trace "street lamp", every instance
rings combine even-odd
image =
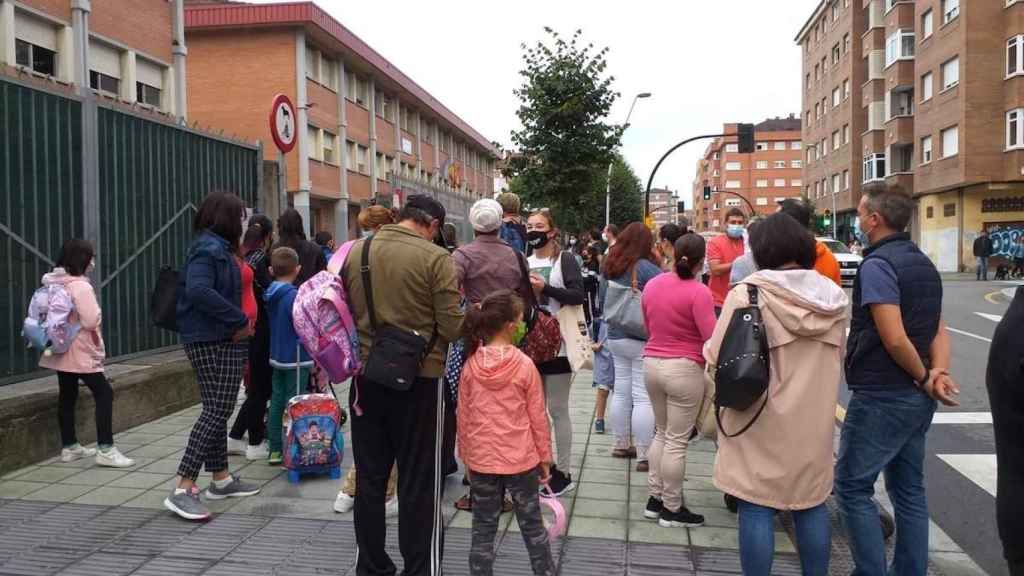
[[[610,223],[610,188],[611,178],[614,161],[614,158],[609,164],[607,173],[606,192],[606,223],[605,227],[607,228]],[[643,92],[638,94],[634,97],[623,127],[623,133],[629,126],[629,120],[638,99],[645,99],[651,97],[651,92]]]

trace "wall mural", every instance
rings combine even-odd
[[[1010,223],[986,224],[986,227],[993,242],[995,255],[1005,257],[1012,257],[1013,253],[1013,249],[1019,241],[1019,237],[1024,236],[1024,222],[1012,222]]]

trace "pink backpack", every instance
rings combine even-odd
[[[30,348],[34,348],[48,356],[66,353],[80,330],[80,324],[70,322],[70,316],[74,309],[74,304],[64,284],[54,283],[44,285],[34,292],[28,308],[28,314],[23,323],[22,334]]]
[[[337,272],[341,268],[332,266],[327,270],[319,272],[300,286],[293,308],[293,323],[297,336],[318,367],[326,374],[328,380],[333,383],[340,383],[358,373],[361,367],[357,329],[348,305],[346,292],[342,281]],[[331,260],[332,264],[343,263],[354,242],[350,241],[342,245]]]

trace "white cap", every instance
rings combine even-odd
[[[501,225],[503,216],[503,210],[500,204],[492,199],[487,198],[476,201],[472,206],[470,210],[469,217],[470,223],[475,231],[483,233],[490,233],[498,230]]]

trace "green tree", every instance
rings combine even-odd
[[[612,90],[613,77],[606,75],[606,49],[596,50],[592,44],[583,45],[581,30],[577,30],[568,41],[549,28],[544,29],[550,37],[532,47],[522,46],[524,67],[520,72],[524,84],[514,92],[522,102],[517,113],[523,128],[512,133],[512,140],[520,152],[507,170],[524,202],[535,207],[548,207],[561,214],[563,227],[581,226],[595,210],[593,192],[619,144],[622,127],[605,122],[612,105],[619,94]],[[600,208],[603,215],[603,187]]]

